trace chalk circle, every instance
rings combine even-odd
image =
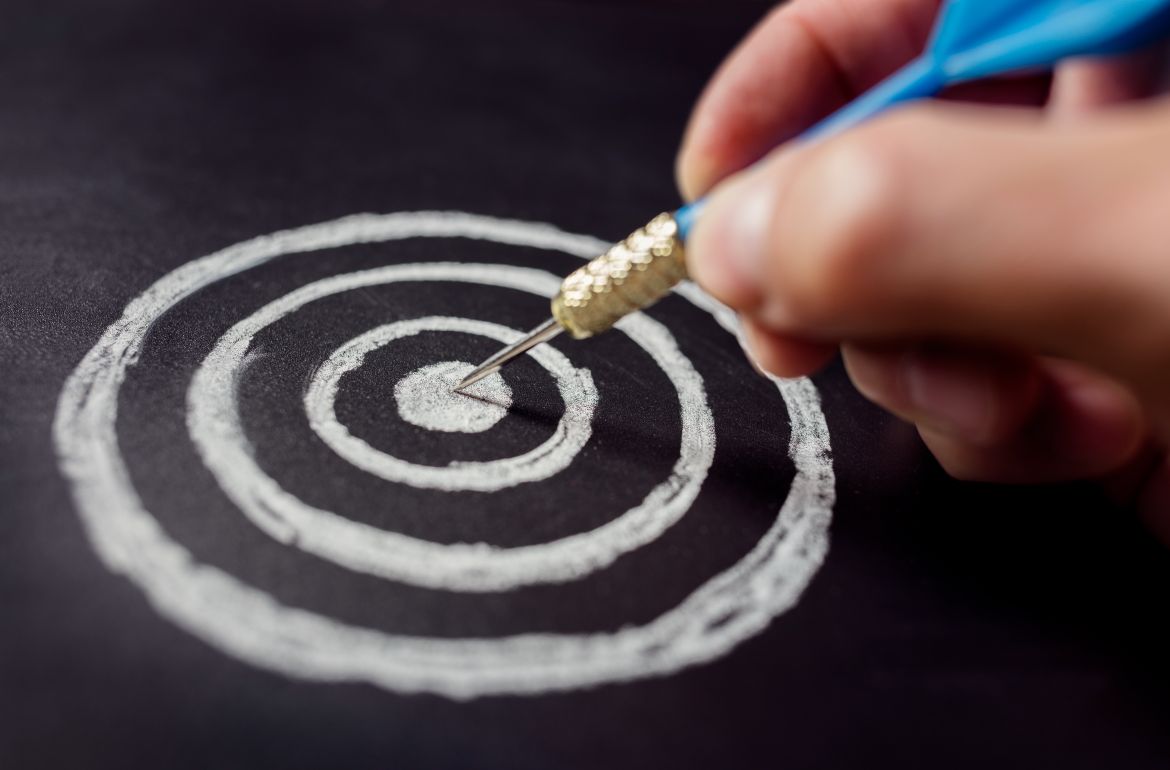
[[[587,259],[607,247],[605,242],[543,225],[453,212],[403,212],[384,215],[362,214],[251,239],[193,261],[164,276],[130,303],[68,378],[59,400],[53,431],[60,465],[94,548],[110,569],[124,575],[141,589],[157,611],[191,633],[238,659],[292,676],[327,681],[366,681],[396,692],[429,692],[460,699],[497,694],[534,694],[658,676],[719,657],[758,632],[794,604],[828,551],[827,529],[835,496],[828,433],[815,387],[806,379],[775,382],[789,412],[789,454],[797,473],[773,525],[741,560],[705,583],[675,607],[644,624],[590,634],[533,633],[494,638],[451,639],[400,635],[345,623],[310,610],[284,605],[267,593],[214,566],[202,563],[161,528],[135,489],[116,434],[119,389],[137,359],[154,322],[204,287],[289,254],[300,254],[350,245],[410,238],[468,238],[563,252]],[[738,335],[735,316],[692,286],[682,286],[677,292]]]
[[[360,366],[369,353],[394,341],[424,332],[458,332],[482,336],[507,345],[523,337],[523,332],[493,323],[471,319],[433,316],[381,325],[347,342],[331,354],[313,375],[303,401],[313,430],[334,451],[354,466],[388,481],[437,490],[490,492],[549,478],[569,466],[591,435],[591,424],[598,395],[589,370],[576,368],[561,351],[547,345],[534,349],[532,357],[554,377],[565,409],[552,435],[534,449],[517,456],[478,462],[456,462],[443,467],[412,463],[379,450],[354,435],[338,420],[334,407],[342,377]],[[474,278],[493,273],[516,289],[532,285],[529,272],[512,272],[510,266],[468,265],[421,266],[401,265],[365,274],[362,279],[376,278],[379,283],[427,279],[476,282]],[[449,392],[440,381],[415,379],[424,386],[409,403],[416,409],[423,394],[435,401],[420,418],[434,423],[444,421],[462,424],[469,415],[486,423],[478,430],[487,430],[498,418],[492,408],[502,416],[506,408]],[[256,333],[262,324],[271,323],[271,316],[267,313],[256,323],[241,322],[229,335]],[[214,352],[203,367],[217,369],[227,366],[238,372],[241,360],[215,357]],[[286,303],[281,308],[290,313],[301,305]],[[333,293],[338,285],[321,287],[319,291]],[[447,409],[446,414],[437,415],[438,407]],[[499,386],[507,387],[498,374]],[[192,399],[204,398],[199,392]]]
[[[475,369],[475,364],[463,361],[441,361],[414,370],[395,384],[393,391],[398,413],[402,420],[416,427],[431,431],[471,434],[482,433],[494,427],[508,412],[512,404],[512,390],[499,372],[494,372],[460,391],[454,388]]]
[[[428,588],[480,593],[575,580],[613,563],[617,558],[654,540],[683,516],[697,496],[714,457],[714,424],[701,379],[664,325],[641,313],[623,320],[619,328],[650,356],[676,388],[682,431],[679,454],[671,472],[636,505],[594,529],[533,545],[501,547],[482,542],[442,544],[379,528],[304,502],[285,490],[260,467],[244,432],[237,391],[254,337],[266,327],[312,301],[354,289],[399,282],[446,281],[512,288],[546,298],[556,292],[560,279],[545,271],[508,265],[445,263],[392,265],[319,279],[271,302],[227,330],[195,372],[188,393],[188,430],[204,464],[243,514],[274,539],[352,570]],[[415,465],[379,451],[347,432],[332,409],[340,376],[358,366],[365,353],[392,339],[427,330],[481,333],[505,343],[519,338],[522,332],[482,321],[431,317],[378,327],[342,346],[312,380],[304,401],[312,429],[334,450],[357,467],[391,481],[444,491],[495,491],[520,483],[547,479],[568,465],[591,435],[590,420],[598,397],[588,369],[577,369],[553,346],[541,346],[534,355],[556,377],[566,409],[552,437],[530,453],[485,463],[459,463],[444,467]]]

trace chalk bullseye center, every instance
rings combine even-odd
[[[399,414],[405,421],[424,429],[446,432],[475,433],[487,431],[505,416],[512,403],[512,391],[499,373],[494,373],[466,389],[463,394],[454,392],[453,387],[476,367],[472,364],[460,361],[444,361],[419,368],[402,379],[395,385],[394,392]]]

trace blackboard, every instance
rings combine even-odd
[[[482,324],[525,330],[545,318],[544,288],[588,252],[676,203],[671,162],[690,106],[718,61],[767,9],[765,3],[508,2],[492,3],[6,3],[0,25],[0,759],[4,767],[775,767],[944,766],[1163,767],[1170,756],[1169,557],[1126,512],[1091,487],[997,488],[947,480],[908,428],[864,403],[836,366],[806,383],[776,384],[754,373],[721,315],[694,293],[667,298],[641,324],[594,341],[554,343],[568,370],[526,359],[506,374],[512,409],[477,432],[420,429],[395,408],[394,386],[428,361],[480,359],[496,346]],[[561,441],[576,447],[559,465],[466,470]],[[388,329],[350,370],[331,369],[336,351],[373,329]],[[321,290],[247,329],[240,324],[313,284]],[[280,487],[273,495],[231,485],[254,466]],[[393,476],[416,466],[456,468],[425,483]],[[314,423],[309,395],[337,384]],[[588,406],[586,437],[560,421]],[[583,546],[572,537],[595,530],[618,534]],[[505,471],[532,477],[491,489]],[[552,559],[540,544],[566,541]]]

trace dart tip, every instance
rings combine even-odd
[[[483,379],[495,371],[500,367],[495,367],[479,366],[454,386],[452,390],[457,393],[461,393],[467,388]]]
[[[456,393],[463,393],[469,387],[490,375],[498,371],[507,363],[536,346],[553,338],[563,329],[554,319],[550,319],[514,344],[508,346],[487,359],[451,389]]]

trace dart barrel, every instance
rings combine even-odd
[[[663,213],[566,278],[552,304],[553,317],[576,339],[585,338],[609,329],[621,318],[628,314],[647,307],[663,297],[680,281],[687,277],[683,247],[676,222],[670,214]]]

